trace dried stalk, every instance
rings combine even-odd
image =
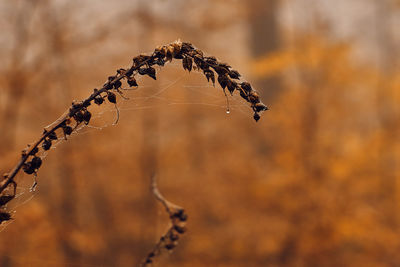
[[[166,210],[168,214],[170,219],[171,225],[168,229],[160,238],[153,248],[139,266],[146,266],[153,263],[155,258],[162,254],[163,250],[171,251],[177,246],[180,235],[186,232],[185,224],[186,226],[187,217],[188,217],[183,208],[165,199],[158,190],[157,183],[155,175],[152,175],[152,192],[156,198],[158,200],[162,203]]]
[[[154,65],[162,66],[173,59],[181,59],[183,68],[189,72],[193,69],[203,72],[208,81],[212,81],[215,86],[215,74],[217,74],[217,80],[226,94],[225,88],[232,94],[236,91],[239,91],[240,96],[249,102],[254,112],[253,118],[257,121],[260,119],[260,113],[268,109],[260,100],[258,93],[254,90],[248,82],[240,82],[240,75],[238,71],[232,69],[229,65],[219,62],[215,57],[209,56],[204,56],[203,52],[187,42],[176,41],[168,45],[161,46],[155,49],[151,55],[140,55],[133,58],[133,63],[131,67],[127,69],[119,69],[115,75],[109,77],[108,80],[101,89],[94,89],[93,93],[86,99],[82,101],[74,102],[66,112],[47,129],[46,128],[40,138],[35,142],[22,151],[21,159],[11,171],[3,175],[3,179],[0,184],[0,208],[2,208],[11,200],[15,197],[17,183],[13,180],[22,168],[25,173],[35,175],[42,164],[42,159],[36,154],[41,150],[49,150],[53,141],[59,139],[56,133],[58,129],[62,130],[65,139],[69,135],[82,123],[88,124],[91,118],[91,114],[88,108],[93,102],[99,106],[106,100],[112,103],[116,104],[116,93],[123,95],[122,90],[122,80],[125,80],[128,86],[133,87],[138,87],[135,77],[137,75],[146,75],[156,80],[156,71]],[[0,211],[0,223],[8,220],[12,217],[5,211]],[[13,194],[5,194],[5,189],[10,187],[11,185]]]

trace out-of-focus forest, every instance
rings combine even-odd
[[[252,113],[240,99],[230,98],[230,114],[226,113],[226,100],[220,86],[212,87],[200,74],[184,72],[178,61],[160,70],[156,81],[146,78],[140,79],[138,91],[127,92],[128,101],[118,97],[119,121],[115,126],[116,109],[111,105],[94,110],[93,127],[87,127],[48,153],[38,174],[38,186],[35,192],[29,193],[32,177],[19,174],[18,196],[8,207],[14,218],[0,232],[0,266],[136,266],[168,227],[168,216],[150,191],[150,176],[156,173],[160,190],[167,199],[184,207],[189,216],[188,229],[173,252],[158,259],[155,266],[400,266],[400,175],[399,118],[400,85],[399,52],[400,1],[391,0],[248,0],[181,1],[145,0],[126,1],[2,0],[0,6],[0,172],[7,172],[17,163],[22,149],[39,137],[45,126],[54,121],[66,110],[74,99],[84,99],[119,68],[129,66],[132,57],[179,38],[232,65],[258,90],[264,103],[270,108],[256,124],[252,118]]]

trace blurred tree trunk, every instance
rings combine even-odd
[[[250,0],[249,3],[250,11],[249,11],[251,31],[250,42],[250,46],[252,53],[255,58],[259,58],[267,55],[277,50],[280,44],[279,29],[277,18],[277,12],[279,8],[279,0]],[[261,89],[263,97],[266,99],[272,99],[276,97],[281,89],[280,80],[279,76],[268,77],[260,78],[258,82],[259,88]]]

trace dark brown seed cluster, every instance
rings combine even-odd
[[[11,219],[11,214],[7,212],[2,212],[4,211],[0,212],[0,223],[5,222],[3,221],[7,221]]]
[[[156,257],[161,254],[163,250],[171,251],[177,246],[180,236],[186,232],[186,228],[185,225],[188,218],[187,214],[185,213],[183,209],[179,209],[169,214],[172,225],[165,234],[161,236],[159,240],[151,252],[147,256],[142,263],[141,266],[146,266],[153,263]]]
[[[8,202],[15,198],[16,192],[16,183],[14,182],[12,182],[13,188],[13,193],[11,194],[5,194],[1,196],[0,197],[0,224],[11,219],[11,214],[8,212],[4,210],[3,210]],[[4,174],[3,178],[6,179],[8,176],[8,174]]]
[[[21,159],[13,171],[6,175],[0,185],[0,204],[0,208],[12,199],[15,195],[16,184],[14,180],[15,175],[22,169],[26,173],[35,175],[42,164],[42,160],[38,155],[39,149],[46,151],[50,149],[54,141],[59,139],[60,133],[65,140],[81,123],[88,125],[92,117],[91,113],[88,109],[92,102],[100,106],[107,101],[113,104],[117,104],[117,94],[124,98],[122,91],[123,81],[130,87],[137,87],[136,75],[148,76],[155,80],[157,75],[155,66],[164,66],[166,62],[176,59],[182,60],[183,69],[190,71],[195,70],[200,71],[205,75],[206,79],[215,85],[217,80],[226,95],[226,89],[232,95],[236,90],[244,100],[249,102],[254,113],[253,118],[258,121],[262,112],[268,109],[260,100],[259,95],[248,82],[240,81],[241,76],[239,72],[231,68],[228,64],[219,62],[214,56],[205,56],[202,51],[196,48],[192,44],[185,42],[177,41],[167,45],[161,46],[155,49],[151,55],[140,55],[132,59],[132,65],[127,69],[121,68],[117,70],[115,75],[109,76],[106,82],[101,89],[94,89],[92,94],[85,101],[73,102],[66,115],[60,119],[49,129],[44,131],[39,140],[32,146],[23,151]],[[2,192],[12,184],[14,187],[14,195],[11,197]],[[0,222],[6,220],[7,216],[0,215]],[[173,231],[180,234],[179,225]],[[167,247],[172,248],[171,243]]]
[[[264,111],[269,109],[261,101],[259,95],[251,86],[248,82],[240,82],[240,73],[236,70],[232,69],[230,65],[219,62],[214,56],[204,56],[202,51],[195,48],[192,44],[176,42],[176,43],[156,49],[156,51],[162,51],[161,54],[169,53],[175,58],[182,58],[182,63],[183,69],[187,70],[190,72],[193,68],[203,72],[207,80],[212,82],[215,86],[216,76],[218,82],[224,91],[224,93],[226,88],[232,96],[235,91],[238,91],[241,97],[251,104],[254,113],[253,117],[257,122],[260,118],[260,114]]]

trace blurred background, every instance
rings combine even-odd
[[[20,175],[17,199],[8,208],[15,218],[0,231],[0,266],[136,266],[168,227],[168,217],[150,192],[150,175],[156,172],[160,191],[171,201],[184,207],[189,215],[188,230],[173,253],[162,256],[154,266],[400,266],[399,117],[400,84],[399,49],[400,2],[395,0],[251,0],[247,1],[231,0],[137,0],[133,1],[1,0],[0,5],[0,172],[8,172],[17,162],[22,148],[39,137],[44,127],[58,118],[70,106],[72,99],[84,99],[119,68],[130,66],[132,57],[179,38],[232,65],[259,91],[263,100],[271,109],[256,124],[247,105],[237,97],[230,98],[231,113],[226,113],[226,100],[220,88],[211,86],[201,74],[184,72],[178,60],[158,71],[157,81],[145,78],[139,80],[139,90],[126,92],[129,100],[119,98],[120,120],[114,127],[116,111],[114,106],[91,107],[94,115],[93,123],[47,154],[38,176],[39,185],[35,193],[28,193],[33,177]]]

